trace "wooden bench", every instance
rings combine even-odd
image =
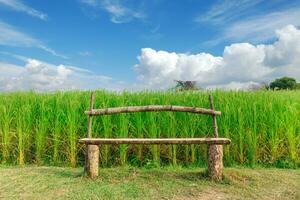
[[[213,99],[211,95],[209,99],[210,101],[210,109],[183,106],[163,105],[136,106],[122,107],[98,109],[93,109],[94,99],[94,93],[92,93],[90,100],[90,107],[89,111],[84,111],[88,116],[88,131],[87,138],[83,138],[79,140],[79,144],[80,143],[87,145],[85,168],[85,172],[87,173],[89,177],[94,178],[98,176],[99,164],[99,145],[108,144],[139,144],[150,145],[157,144],[155,145],[166,144],[208,144],[208,174],[211,179],[216,180],[222,180],[223,162],[223,145],[229,144],[231,143],[230,139],[218,137],[218,129],[216,117],[217,115],[221,115],[220,111],[214,111]],[[107,115],[124,113],[139,112],[149,112],[152,111],[165,111],[184,112],[188,112],[198,114],[202,114],[211,115],[213,120],[214,134],[214,138],[92,138],[92,117],[98,115]]]

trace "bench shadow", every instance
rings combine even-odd
[[[194,181],[208,181],[209,179],[206,170],[192,171],[182,171],[180,170],[176,171],[152,170],[146,171],[148,170],[141,172],[140,171],[139,176],[142,178],[150,178],[152,177],[158,179],[170,179],[174,180],[175,179],[179,180]],[[47,171],[52,174],[58,177],[69,178],[87,178],[83,170],[84,169],[80,170],[76,169],[76,170],[69,168],[63,169],[59,168],[61,169],[53,169],[49,171],[49,168]],[[103,174],[106,177],[107,172]],[[112,176],[109,178],[117,178],[113,176]],[[100,178],[101,178],[101,174],[100,172],[99,177]],[[118,175],[116,174],[116,176],[120,176]]]
[[[83,170],[79,170],[70,168],[41,168],[43,169],[39,169],[39,173],[41,173],[55,176],[59,177],[68,178],[74,178],[83,177],[84,175]]]
[[[70,170],[66,170],[64,171],[56,172],[56,175],[60,177],[67,178],[77,178],[84,177],[84,173],[83,171],[79,172],[74,172]]]
[[[209,180],[207,173],[207,171],[206,171],[200,170],[202,171],[193,171],[189,172],[183,171],[182,172],[178,171],[157,171],[152,171],[148,173],[143,174],[147,176],[152,176],[156,178],[161,178],[163,177],[165,179],[174,179],[174,178],[179,180],[192,181],[202,180],[203,181]]]
[[[189,180],[193,181],[194,180],[209,180],[208,176],[206,171],[202,171],[198,172],[185,172],[179,173],[177,174],[176,172],[174,176],[179,179]]]

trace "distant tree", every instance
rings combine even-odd
[[[265,83],[266,82],[262,82],[260,83],[254,83],[249,85],[248,88],[249,91],[253,91],[268,90],[269,88],[269,84]]]
[[[270,89],[270,85],[266,82],[262,82],[260,83],[261,87],[261,90],[269,90]]]
[[[288,89],[292,90],[297,88],[297,83],[295,79],[290,77],[284,77],[276,79],[270,83],[270,89],[277,90]]]
[[[199,89],[196,85],[197,82],[195,81],[189,81],[173,80],[178,83],[177,84],[175,87],[175,90],[181,91],[188,90],[197,90]]]

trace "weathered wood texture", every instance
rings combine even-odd
[[[183,112],[187,112],[199,114],[216,115],[221,115],[221,111],[215,111],[210,109],[191,107],[182,106],[164,105],[150,105],[146,106],[136,106],[120,107],[110,108],[98,109],[94,109],[91,111],[85,111],[85,114],[90,115],[106,115],[123,113],[140,112],[160,111],[168,111]]]
[[[211,179],[217,181],[222,180],[223,170],[223,146],[221,145],[208,145],[208,175],[210,178]]]
[[[115,139],[107,138],[84,138],[79,140],[79,143],[88,144],[98,145],[101,144],[149,144],[223,144],[221,145],[230,144],[232,140],[225,138],[113,138]]]
[[[216,115],[212,115],[213,121],[214,133],[214,135],[217,139],[218,135],[218,131],[217,120]],[[214,104],[212,95],[209,96],[210,106],[211,110],[215,111],[214,110]]]
[[[92,116],[88,116],[88,124],[87,137],[90,138],[92,137]],[[87,146],[86,150],[85,159],[85,163],[84,172],[87,173],[88,173],[88,155],[89,151]],[[89,110],[91,111],[93,110],[94,100],[94,94],[95,96],[94,92],[92,92],[90,98],[90,105]]]
[[[88,130],[87,137],[90,138],[92,137],[92,116],[88,116]],[[89,111],[91,112],[93,110],[94,100],[94,92],[92,92],[90,98],[90,104]]]
[[[99,146],[97,145],[88,145],[88,154],[87,170],[87,174],[90,178],[94,178],[98,176],[99,164]]]

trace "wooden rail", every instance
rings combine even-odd
[[[146,144],[150,145],[151,144],[214,144],[221,145],[230,144],[232,140],[225,138],[113,138],[115,139],[109,138],[84,138],[79,140],[79,143],[81,143],[89,145],[112,144]]]
[[[221,111],[214,111],[213,109],[209,109],[193,107],[180,106],[170,105],[149,105],[145,106],[138,106],[118,107],[111,108],[97,109],[93,109],[89,111],[85,111],[85,115],[86,114],[90,116],[97,115],[106,115],[123,113],[140,112],[161,111],[167,111],[184,112],[188,112],[198,114],[202,114],[213,115],[213,116],[217,115],[221,115]]]

